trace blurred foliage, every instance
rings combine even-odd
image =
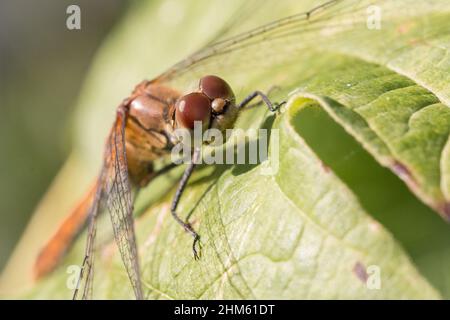
[[[100,41],[121,13],[124,4],[122,0],[106,1],[62,1],[46,0],[37,2],[30,0],[13,0],[0,2],[0,91],[2,116],[0,118],[0,144],[3,155],[0,159],[1,172],[0,181],[0,270],[1,270],[31,215],[35,207],[66,158],[71,148],[70,133],[70,118],[81,84]],[[71,4],[78,4],[82,9],[82,31],[71,31],[66,28],[66,7]]]

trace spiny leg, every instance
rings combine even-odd
[[[195,260],[199,259],[199,255],[197,251],[196,246],[200,238],[199,234],[195,231],[189,223],[185,222],[177,215],[176,210],[177,207],[183,192],[193,171],[198,160],[200,153],[200,149],[195,147],[191,162],[185,170],[182,176],[171,205],[171,211],[172,215],[177,222],[188,232],[192,235],[194,239],[192,248],[193,250]]]
[[[276,112],[282,105],[286,103],[284,100],[281,104],[276,103],[272,103],[266,94],[265,94],[260,91],[256,90],[241,101],[237,106],[238,109],[244,108],[246,106],[254,99],[258,96],[259,96],[271,112]]]

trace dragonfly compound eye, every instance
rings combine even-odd
[[[178,127],[189,129],[194,129],[194,121],[202,121],[202,129],[208,129],[211,115],[211,102],[209,98],[202,93],[195,92],[183,96],[178,100],[176,104],[175,117]]]
[[[228,83],[219,77],[213,75],[209,75],[204,77],[200,79],[199,87],[200,91],[213,101],[218,100],[217,104],[215,105],[219,106],[223,104],[219,101],[234,102],[235,98],[234,94],[231,88]],[[214,110],[219,112],[222,110]]]

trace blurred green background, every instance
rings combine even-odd
[[[58,0],[1,0],[0,5],[0,145],[1,151],[0,168],[0,270],[3,268],[35,207],[66,158],[71,148],[70,132],[71,128],[70,118],[83,80],[90,65],[91,60],[102,40],[125,11],[128,3],[124,0],[78,0],[74,1]],[[82,11],[81,19],[82,30],[67,30],[66,25],[66,8],[71,4],[78,4]]]

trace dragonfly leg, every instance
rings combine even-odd
[[[272,103],[268,97],[267,96],[267,95],[262,92],[257,90],[252,93],[242,100],[237,106],[238,109],[244,108],[246,106],[254,99],[259,96],[261,99],[271,112],[275,112],[286,102],[284,101],[281,103]]]
[[[189,223],[184,221],[180,218],[176,212],[177,207],[183,192],[185,189],[189,179],[194,169],[200,154],[200,149],[196,148],[193,154],[191,163],[189,163],[182,176],[171,205],[171,213],[174,218],[186,231],[192,235],[194,239],[192,248],[195,260],[199,259],[199,253],[197,250],[196,246],[199,242],[200,238],[199,234],[195,231]]]
[[[261,101],[254,102],[250,104],[245,105],[245,110],[247,110],[255,108],[260,106],[265,103],[264,102],[263,100],[259,100]],[[268,98],[272,92],[281,89],[279,86],[274,85],[272,86],[271,86],[265,94]],[[285,103],[281,103],[281,105],[283,104]]]

